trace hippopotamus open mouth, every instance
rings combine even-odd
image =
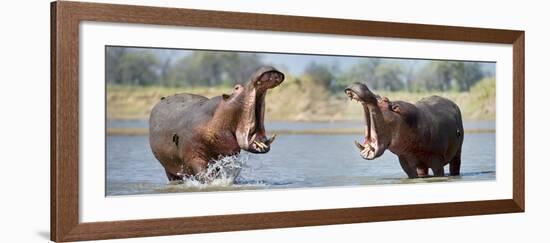
[[[265,103],[265,98],[268,89],[272,89],[282,83],[284,79],[284,74],[272,67],[262,67],[252,75],[249,83],[245,88],[244,93],[245,97],[243,101],[243,112],[236,130],[236,137],[240,148],[253,153],[265,153],[269,151],[271,143],[275,140],[276,135],[274,135],[270,138],[267,138],[264,125]]]
[[[364,130],[364,142],[362,143],[355,141],[355,145],[360,151],[361,156],[365,159],[372,160],[382,155],[387,147],[384,141],[388,139],[384,137],[386,128],[383,119],[381,111],[378,105],[379,96],[371,92],[366,85],[359,83],[354,83],[345,89],[345,93],[350,99],[359,102],[362,106],[364,110],[365,129]]]

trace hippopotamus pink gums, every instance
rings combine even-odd
[[[241,149],[254,153],[267,153],[275,137],[267,138],[264,126],[265,99],[268,89],[272,89],[282,83],[285,75],[272,67],[260,67],[250,78],[249,82],[244,86],[239,84],[234,87],[232,93],[214,97],[210,99],[203,96],[192,94],[178,94],[161,99],[154,107],[151,112],[149,122],[149,141],[154,155],[164,168],[169,181],[181,180],[187,176],[200,175],[207,167],[209,162],[220,157],[238,154]]]
[[[409,178],[423,177],[428,176],[428,169],[432,170],[434,176],[444,176],[444,165],[450,164],[450,175],[460,175],[461,151],[464,133],[460,109],[455,103],[443,97],[435,96],[424,98],[414,104],[402,101],[391,101],[387,98],[381,98],[370,91],[366,85],[361,83],[355,83],[345,89],[345,93],[351,99],[359,102],[363,107],[365,119],[364,143],[354,142],[360,151],[361,156],[365,159],[372,160],[382,155],[386,149],[397,155],[401,166]]]

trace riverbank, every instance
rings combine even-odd
[[[361,135],[364,131],[361,129],[353,129],[343,128],[341,129],[320,129],[298,130],[270,130],[269,133],[271,134],[286,135]],[[148,135],[148,128],[108,128],[106,132],[107,136],[144,136]],[[496,131],[493,129],[469,129],[464,131],[467,134],[492,133]]]
[[[266,98],[266,117],[273,121],[329,121],[360,120],[363,116],[363,110],[354,102],[350,102],[344,93],[333,94],[307,77],[297,78],[288,77],[284,84],[270,91]],[[197,87],[183,88],[148,86],[125,86],[107,85],[107,119],[118,120],[147,120],[151,109],[162,97],[180,93],[187,93],[200,94],[208,97],[212,97],[231,92],[232,87]],[[424,92],[414,93],[402,91],[396,92],[375,92],[392,100],[401,100],[411,102],[415,102],[424,97],[435,95],[443,96],[457,103],[461,109],[464,120],[495,120],[495,79],[487,79],[479,82],[468,92]]]
[[[289,135],[359,135],[363,134],[363,122],[358,120],[354,121],[322,122],[277,122],[269,121],[265,124],[268,134]],[[148,124],[147,120],[134,120],[130,121],[116,120],[108,120],[106,134],[110,136],[144,136],[148,134]],[[495,125],[494,121],[465,121],[464,124],[465,133],[471,134],[488,133],[495,133]]]

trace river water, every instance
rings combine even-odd
[[[467,133],[463,144],[462,155],[461,176],[436,178],[407,179],[395,155],[387,151],[380,158],[369,161],[362,159],[353,143],[354,140],[361,141],[361,135],[279,135],[273,145],[270,152],[266,154],[251,154],[243,151],[239,157],[219,162],[216,166],[231,168],[240,167],[236,170],[229,170],[227,175],[208,184],[203,184],[193,180],[183,183],[168,183],[163,168],[153,155],[150,149],[147,136],[107,136],[106,156],[107,196],[158,193],[235,190],[246,190],[280,188],[327,187],[344,186],[415,183],[450,182],[464,181],[495,180],[495,133]],[[279,123],[268,126],[278,129],[310,129],[317,126],[321,127],[334,126],[334,124],[310,123]],[[484,129],[494,129],[494,123],[469,124],[464,127],[472,126]],[[118,127],[115,123],[108,122],[108,127]],[[132,127],[125,123],[125,127]],[[449,172],[446,165],[445,172]]]

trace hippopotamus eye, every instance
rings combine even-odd
[[[245,88],[240,84],[238,84],[234,86],[234,91],[238,91],[242,89],[243,88]]]

